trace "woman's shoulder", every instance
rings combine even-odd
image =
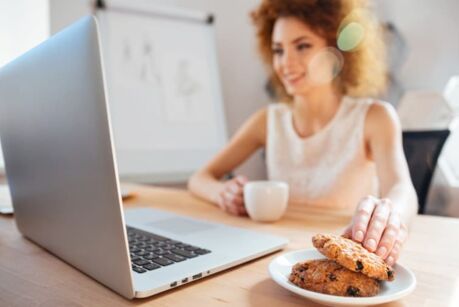
[[[394,107],[389,103],[385,101],[372,99],[372,101],[369,107],[367,114],[367,121],[371,122],[380,123],[378,124],[389,122],[398,121],[398,116],[396,111]]]
[[[270,106],[266,106],[259,109],[250,115],[250,116],[246,121],[245,126],[254,133],[261,133],[262,136],[264,136],[266,129],[266,127],[268,120],[270,110]]]
[[[291,107],[288,103],[280,102],[275,102],[277,103],[272,103],[267,106],[266,108],[267,116],[272,118],[275,117],[280,117],[287,113],[291,112]]]
[[[394,107],[389,103],[385,101],[380,100],[372,99],[371,103],[368,108],[367,114],[365,120],[365,129],[366,135],[373,135],[376,133],[380,134],[382,130],[389,132],[392,131],[392,132],[400,130],[400,124],[398,116],[396,111]]]
[[[272,123],[274,118],[282,118],[283,114],[284,114],[290,110],[290,107],[285,103],[273,103],[261,108],[252,114],[248,119],[245,125],[250,131],[255,132],[263,140],[266,136],[266,131],[270,121]]]
[[[394,107],[388,102],[370,97],[356,97],[346,96],[344,100],[347,104],[352,106],[356,108],[360,108],[366,111],[366,121],[375,122],[398,118],[397,114]]]
[[[279,116],[286,113],[286,112],[290,111],[290,107],[285,103],[272,103],[267,106],[260,108],[249,117],[248,121],[253,123],[257,125],[257,126],[266,124],[270,117],[275,116]]]
[[[267,107],[263,107],[254,112],[249,119],[251,121],[257,124],[258,125],[263,124],[266,122],[268,115],[269,110],[269,106]]]

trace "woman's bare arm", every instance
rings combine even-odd
[[[235,134],[227,145],[206,165],[194,174],[193,174],[188,183],[189,190],[195,195],[213,203],[218,204],[221,199],[223,192],[227,189],[228,194],[232,194],[241,197],[240,192],[244,180],[240,178],[234,182],[230,182],[229,186],[220,180],[223,176],[236,168],[252,155],[256,150],[265,145],[266,133],[267,109],[262,109],[251,116]]]
[[[416,193],[412,183],[407,163],[403,150],[402,139],[402,132],[398,117],[393,107],[386,103],[375,103],[369,111],[367,119],[368,122],[367,127],[370,150],[372,157],[376,164],[380,188],[381,197],[390,199],[392,203],[392,209],[400,213],[403,222],[408,226],[412,219],[417,213],[418,206]]]
[[[365,127],[365,136],[369,157],[375,162],[380,186],[381,198],[367,197],[360,202],[357,208],[351,224],[347,233],[355,240],[362,243],[368,250],[375,252],[386,260],[388,264],[393,265],[398,258],[402,246],[408,234],[408,228],[412,219],[417,214],[417,197],[410,176],[403,150],[401,129],[396,112],[389,104],[377,102],[371,106],[366,118]]]

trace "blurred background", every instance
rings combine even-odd
[[[421,174],[412,174],[414,181],[419,180],[419,188],[425,191],[425,213],[459,217],[459,134],[455,130],[459,108],[459,76],[459,53],[459,18],[459,0],[432,1],[398,0],[371,1],[373,9],[383,25],[388,52],[390,86],[387,92],[380,98],[388,101],[398,109],[407,140],[414,140],[412,145],[407,141],[406,153],[414,168],[427,161],[427,170]],[[153,5],[211,13],[214,17],[216,52],[220,78],[227,137],[231,136],[249,115],[270,102],[270,98],[266,90],[267,74],[257,53],[249,12],[258,4],[260,0],[145,0]],[[83,16],[94,12],[95,2],[83,0],[0,0],[0,67],[6,63]],[[236,171],[254,180],[266,177],[263,155],[260,151]],[[183,185],[183,178],[174,181],[169,178],[156,178],[154,183]],[[409,132],[425,132],[414,136]],[[447,131],[447,135],[435,133],[439,131]],[[0,170],[4,167],[0,155]],[[438,162],[436,155],[441,152]]]

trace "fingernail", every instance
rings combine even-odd
[[[371,239],[367,240],[367,241],[365,245],[369,250],[374,251],[376,248],[376,241],[374,239]]]
[[[394,263],[394,258],[391,256],[389,256],[386,261],[386,263],[390,266],[392,266]]]
[[[364,237],[364,236],[363,232],[359,230],[359,231],[356,232],[355,236],[355,240],[360,241],[362,241]]]
[[[384,257],[385,253],[386,255],[387,249],[385,247],[381,247],[381,249],[380,247],[376,253],[378,256],[383,257]]]

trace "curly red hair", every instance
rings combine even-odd
[[[341,51],[344,61],[342,70],[336,80],[336,84],[343,94],[358,97],[376,95],[381,94],[385,88],[387,76],[385,61],[385,53],[381,28],[369,11],[365,0],[263,0],[261,4],[250,14],[257,31],[258,46],[263,60],[268,66],[271,74],[271,81],[274,86],[278,98],[291,100],[274,72],[272,65],[273,56],[271,46],[272,32],[277,19],[283,17],[294,17],[300,19],[319,35],[325,38],[329,46],[338,48],[338,35],[345,25],[355,21],[364,28],[364,38],[357,47],[349,51]]]

